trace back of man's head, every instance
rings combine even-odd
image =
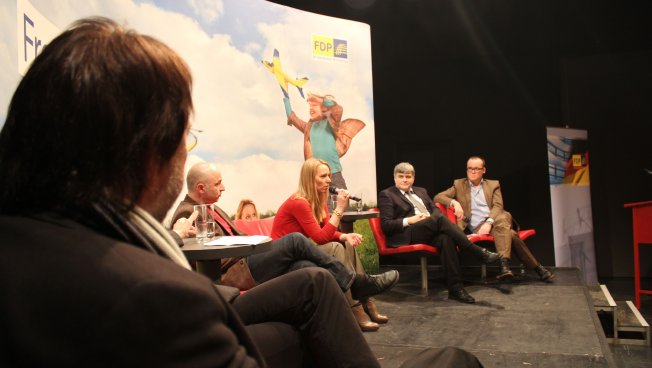
[[[165,167],[183,142],[184,134],[192,111],[191,78],[187,65],[174,51],[155,39],[126,30],[113,21],[103,18],[89,18],[78,21],[44,48],[20,83],[11,101],[6,122],[0,136],[0,213],[32,212],[41,209],[72,211],[88,207],[95,201],[110,201],[126,210],[134,204],[149,185],[148,173]]]

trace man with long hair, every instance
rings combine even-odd
[[[45,47],[16,88],[0,138],[0,300],[0,366],[185,366],[200,367],[305,366],[307,354],[312,366],[379,366],[351,314],[342,293],[331,274],[318,268],[299,270],[272,280],[227,303],[211,280],[191,271],[188,262],[170,234],[160,223],[182,188],[189,120],[192,112],[191,75],[185,62],[164,43],[124,28],[105,17],[80,20]]]

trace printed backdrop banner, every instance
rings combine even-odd
[[[5,51],[0,63],[0,124],[4,125],[10,98],[26,68],[49,41],[78,18],[99,15],[111,18],[141,33],[152,35],[169,45],[184,58],[192,70],[195,113],[192,123],[199,144],[189,155],[186,170],[194,163],[202,161],[213,163],[220,169],[226,189],[218,205],[233,215],[241,198],[252,198],[261,212],[274,211],[297,189],[300,167],[304,159],[304,135],[299,126],[289,124],[287,113],[292,112],[302,121],[310,121],[309,95],[327,107],[336,102],[344,110],[336,118],[340,134],[313,140],[313,152],[327,151],[335,144],[347,146],[348,150],[340,159],[342,173],[348,188],[370,205],[376,202],[374,131],[370,30],[367,24],[314,14],[260,0],[171,1],[163,0],[108,0],[100,1],[72,0],[64,2],[45,0],[1,1],[0,48]]]
[[[549,175],[553,224],[555,259],[556,267],[578,267],[584,275],[585,281],[588,285],[597,285],[597,281],[590,192],[589,163],[589,156],[586,130],[547,127],[547,133],[549,168]]]

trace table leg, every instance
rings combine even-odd
[[[353,231],[353,225],[354,221],[348,222],[350,221],[340,221],[340,231],[343,233],[352,233]]]

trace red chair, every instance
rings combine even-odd
[[[483,235],[473,234],[471,235],[467,235],[467,237],[472,243],[487,242],[494,243],[494,237],[490,235]],[[439,203],[434,203],[440,210],[444,214],[449,218],[449,220],[455,224],[457,223],[457,219],[454,213],[454,210],[450,207],[446,208],[443,204]],[[518,234],[521,239],[524,240],[537,233],[534,229],[529,229],[527,230],[522,230],[518,231]],[[481,274],[482,280],[486,280],[486,264],[482,263],[481,268]]]
[[[395,248],[387,247],[386,243],[386,239],[380,224],[380,218],[377,217],[368,219],[378,249],[379,255],[383,256],[398,255],[412,255],[420,257],[421,281],[421,293],[424,297],[428,295],[428,281],[427,258],[429,256],[438,255],[438,251],[435,247],[425,244],[418,244],[402,245]],[[374,208],[369,210],[372,211],[379,212],[379,208]]]
[[[274,219],[274,216],[263,218],[263,219],[252,221],[238,220],[234,220],[235,226],[246,234],[250,236],[257,235],[261,235],[270,236]]]
[[[274,216],[252,221],[238,220],[234,220],[235,227],[249,236],[260,235],[270,236],[274,219]],[[244,294],[248,290],[240,290],[240,295]]]

